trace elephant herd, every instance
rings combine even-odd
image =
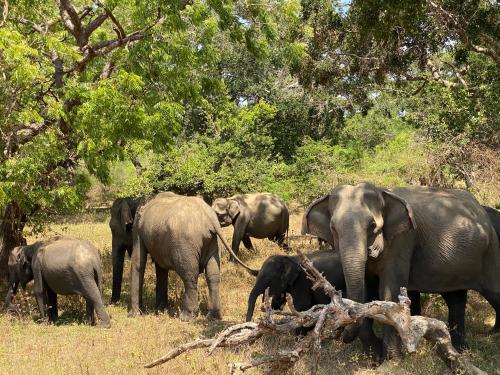
[[[313,252],[308,255],[313,263],[337,289],[343,290],[348,298],[361,302],[376,300],[397,301],[400,286],[408,287],[412,314],[420,314],[420,293],[440,293],[448,304],[450,332],[453,344],[459,350],[465,348],[465,308],[468,289],[478,291],[490,304],[498,315],[493,330],[500,333],[500,212],[495,209],[481,206],[471,194],[462,190],[412,187],[389,190],[367,183],[355,185],[338,185],[328,194],[312,202],[305,211],[302,222],[302,234],[311,234],[328,243],[332,249]],[[228,198],[217,198],[211,206],[198,197],[189,197],[165,191],[148,199],[118,198],[111,207],[112,257],[113,271],[111,303],[120,301],[125,252],[131,256],[130,285],[130,316],[141,314],[144,275],[147,253],[154,262],[156,270],[156,310],[168,308],[168,272],[175,271],[183,282],[185,289],[180,318],[188,321],[198,313],[197,279],[204,272],[209,292],[209,316],[220,320],[220,263],[219,240],[228,252],[231,260],[238,263],[257,278],[248,300],[246,320],[251,321],[257,299],[268,287],[274,309],[283,307],[287,293],[291,294],[297,310],[306,310],[316,304],[328,302],[326,294],[313,289],[296,256],[276,255],[267,258],[259,271],[251,269],[238,258],[240,242],[249,250],[255,250],[249,238],[268,238],[286,250],[289,216],[287,205],[277,195],[266,193],[241,194]],[[87,320],[93,322],[95,309],[101,326],[110,327],[110,319],[102,302],[102,271],[97,249],[88,241],[58,237],[13,249],[9,259],[9,288],[6,299],[7,305],[13,308],[12,299],[20,283],[23,289],[30,280],[34,280],[34,292],[42,317],[54,321],[57,317],[57,294],[79,294],[87,300]],[[365,350],[379,359],[397,356],[401,346],[392,327],[384,327],[382,340],[372,331],[372,320],[365,319],[346,328],[341,335],[345,343],[360,337]],[[234,229],[231,247],[221,234],[221,227],[233,224]]]

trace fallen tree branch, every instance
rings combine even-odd
[[[337,291],[313,265],[305,255],[298,251],[302,266],[313,283],[313,289],[322,288],[331,299],[330,304],[314,306],[308,310],[300,312],[295,309],[291,296],[287,294],[287,301],[291,312],[272,310],[267,289],[264,295],[264,314],[258,323],[249,322],[232,326],[226,329],[214,339],[202,339],[182,345],[156,360],[145,365],[147,369],[166,362],[188,351],[199,348],[208,348],[208,355],[212,354],[217,347],[234,347],[252,343],[264,336],[289,334],[302,327],[315,327],[307,335],[298,340],[291,350],[285,350],[244,363],[236,363],[231,366],[231,374],[244,371],[250,368],[266,365],[270,373],[281,372],[292,367],[302,357],[307,354],[315,356],[311,370],[315,374],[322,341],[331,337],[336,337],[339,330],[363,318],[369,318],[394,327],[400,336],[404,347],[409,352],[415,352],[422,338],[436,344],[438,353],[453,370],[458,370],[466,374],[486,374],[471,364],[454,349],[445,323],[436,319],[419,316],[410,316],[410,301],[407,295],[406,288],[402,288],[398,303],[387,301],[375,301],[364,304],[342,298],[341,292]]]

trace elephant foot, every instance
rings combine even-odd
[[[210,320],[222,320],[222,316],[220,312],[220,310],[212,310],[208,312],[207,318]]]
[[[195,313],[191,313],[186,311],[181,311],[181,312],[179,316],[180,320],[183,321],[188,322],[194,320],[196,315]]]
[[[394,359],[398,359],[402,358],[402,353],[400,348],[396,347],[384,347],[383,354],[383,359],[391,360]]]
[[[128,317],[135,317],[143,315],[142,311],[138,308],[132,308],[128,313]]]
[[[155,314],[159,315],[164,314],[165,314],[168,308],[168,305],[163,303],[161,304],[157,304],[159,305],[155,306]]]
[[[111,324],[110,320],[104,321],[105,320],[101,320],[98,325],[98,327],[103,329],[107,329],[111,328]]]
[[[381,340],[377,338],[373,340],[368,341],[370,342],[362,341],[363,352],[373,361],[377,363],[382,363],[384,358],[383,351],[383,347],[382,340]]]

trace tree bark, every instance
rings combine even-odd
[[[0,224],[0,280],[7,280],[8,276],[8,260],[11,250],[15,247],[21,245],[26,244],[26,241],[22,234],[23,229],[25,225],[27,217],[16,202],[10,202],[7,206],[2,214]]]

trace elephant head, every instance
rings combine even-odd
[[[231,225],[240,213],[240,204],[236,200],[223,198],[218,198],[213,201],[212,207],[216,213],[221,226],[224,227]]]
[[[307,209],[304,215],[302,225],[302,234],[309,233],[324,239],[339,250],[347,288],[347,297],[356,301],[364,302],[366,293],[365,278],[365,267],[369,258],[377,258],[386,249],[388,244],[398,235],[416,227],[411,208],[405,200],[391,192],[368,183],[362,183],[355,186],[347,185],[340,185],[334,188],[330,194],[314,201]]]
[[[31,264],[34,250],[32,246],[18,246],[13,249],[9,255],[8,264],[9,286],[7,295],[5,301],[6,307],[9,308],[12,306],[12,298],[16,293],[19,285],[19,283],[24,290],[27,283],[33,280],[33,274]]]
[[[133,203],[131,198],[122,198],[115,200],[111,208],[111,217],[109,225],[113,233],[131,234],[134,218],[134,214],[132,211],[133,207]]]
[[[272,256],[265,261],[257,276],[256,282],[249,296],[247,312],[246,317],[246,321],[251,321],[253,314],[257,297],[264,294],[266,289],[269,288],[269,296],[272,297],[271,307],[276,310],[282,308],[286,300],[286,293],[290,291],[302,271],[300,266],[295,259],[287,256],[280,256]]]

